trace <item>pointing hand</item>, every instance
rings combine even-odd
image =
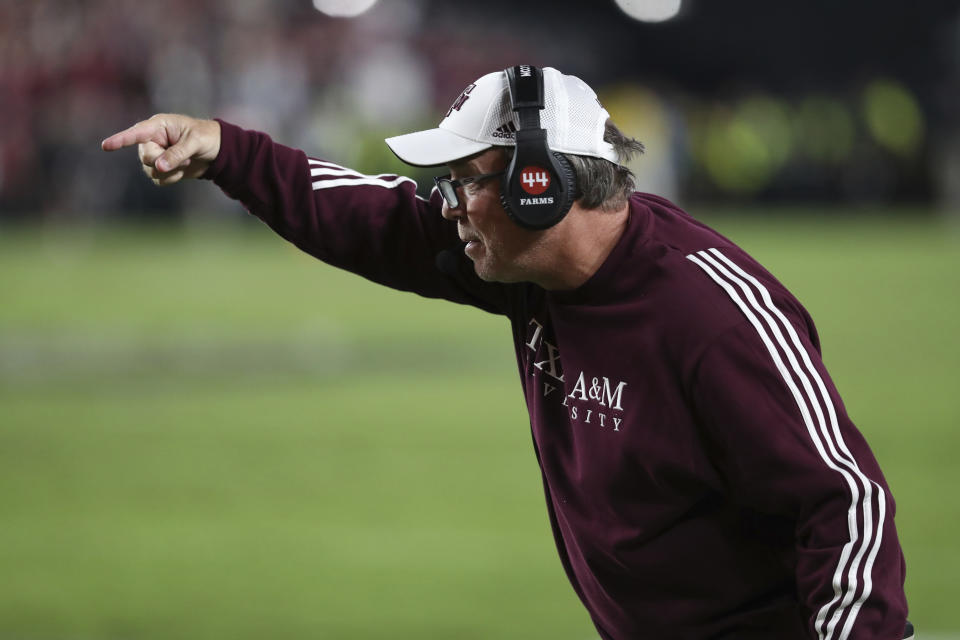
[[[212,120],[202,120],[182,115],[170,114],[157,114],[105,139],[101,144],[103,150],[112,151],[136,144],[142,168],[155,184],[163,186],[176,183],[182,179],[200,177],[217,157],[220,147],[220,124]]]

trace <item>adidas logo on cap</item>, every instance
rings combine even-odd
[[[515,139],[515,134],[517,130],[516,126],[513,121],[508,121],[506,124],[502,125],[494,130],[491,135],[494,138],[499,138],[511,140]]]

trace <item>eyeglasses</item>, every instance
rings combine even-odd
[[[456,209],[461,205],[457,192],[460,187],[475,183],[491,178],[503,175],[506,171],[505,169],[497,172],[477,175],[454,180],[450,180],[450,174],[434,178],[437,187],[440,193],[446,202],[449,208]]]

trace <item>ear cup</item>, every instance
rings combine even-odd
[[[522,227],[535,230],[548,228],[558,223],[570,209],[575,199],[575,175],[569,161],[561,154],[549,148],[547,131],[540,126],[540,111],[545,108],[543,72],[533,65],[519,65],[505,70],[512,109],[517,115],[519,126],[514,136],[515,146],[514,155],[501,181],[501,204],[513,221]]]
[[[567,158],[558,152],[550,151],[546,157],[524,160],[518,150],[514,155],[507,171],[501,179],[500,201],[509,217],[520,226],[533,230],[546,229],[558,223],[567,214],[576,198],[576,185],[575,174]]]
[[[576,180],[576,175],[568,159],[560,152],[550,151],[557,163],[558,169],[558,176],[563,182],[563,189],[561,201],[558,205],[557,218],[552,224],[559,222],[569,211],[576,199],[578,195]]]

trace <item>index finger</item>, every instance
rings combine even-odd
[[[148,121],[144,121],[136,124],[123,131],[114,134],[102,141],[101,148],[105,151],[112,151],[137,144],[144,143],[153,140],[161,127],[161,123]]]

